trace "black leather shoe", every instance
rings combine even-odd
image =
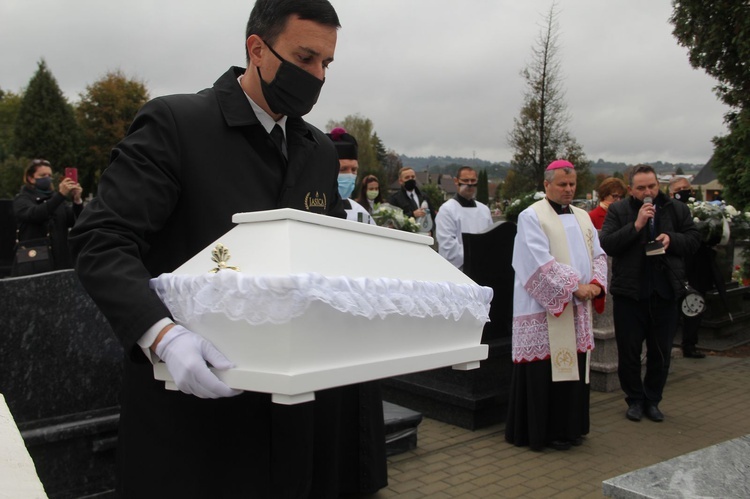
[[[706,357],[707,356],[703,353],[699,351],[693,349],[689,349],[687,350],[683,350],[683,357],[687,358],[702,359]]]
[[[656,405],[650,404],[646,406],[645,413],[647,417],[651,420],[655,422],[660,422],[664,421],[665,417],[663,413],[659,409]]]
[[[575,439],[576,440],[571,441],[571,444],[574,446],[580,446],[582,445],[584,441],[584,437],[580,436]]]
[[[637,422],[642,420],[643,414],[643,404],[639,402],[633,402],[629,407],[626,413],[627,419]]]
[[[551,442],[550,442],[549,446],[554,449],[559,450],[569,450],[571,447],[571,442],[562,440],[555,440]]]

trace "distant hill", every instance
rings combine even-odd
[[[645,162],[645,164],[651,165],[657,173],[669,173],[674,172],[677,168],[681,168],[685,174],[697,173],[705,164],[673,163],[658,161],[652,162]],[[617,171],[622,172],[629,167],[634,165],[623,163],[608,162],[600,158],[596,161],[591,161],[591,169],[594,174],[603,173],[610,175]]]
[[[506,162],[495,163],[477,158],[465,158],[445,156],[415,157],[400,155],[400,159],[405,166],[413,167],[417,171],[428,171],[432,173],[442,173],[454,175],[460,166],[470,166],[480,170],[485,168],[490,179],[504,179],[510,167],[510,163]],[[646,163],[653,166],[657,173],[667,173],[674,172],[677,168],[681,168],[685,174],[695,174],[704,166],[703,164],[673,163],[656,161]],[[615,172],[622,172],[631,165],[625,163],[609,162],[602,159],[591,162],[591,169],[594,175],[601,173],[611,175]]]
[[[495,163],[477,158],[456,158],[448,156],[412,157],[399,155],[403,165],[412,167],[417,171],[427,171],[431,173],[442,173],[454,175],[460,166],[470,166],[478,170],[486,169],[489,178],[505,178],[510,167],[510,164],[506,162]]]

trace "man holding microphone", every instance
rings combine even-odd
[[[665,418],[658,406],[661,400],[670,365],[671,351],[678,318],[678,302],[684,291],[685,272],[683,259],[696,251],[700,243],[700,237],[687,206],[682,203],[676,203],[659,190],[659,183],[654,169],[648,165],[636,165],[630,174],[629,197],[611,205],[600,234],[601,247],[613,258],[612,275],[609,291],[613,298],[613,313],[616,339],[618,347],[618,377],[628,405],[626,417],[633,421],[640,421],[644,414],[653,421],[660,422]],[[641,352],[644,339],[647,346],[647,363],[645,376],[641,379]]]

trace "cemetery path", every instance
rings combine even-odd
[[[423,498],[540,497],[601,498],[603,480],[750,433],[750,390],[746,387],[750,376],[750,357],[733,357],[710,354],[705,360],[675,358],[661,407],[667,418],[662,424],[645,420],[635,423],[625,419],[626,406],[621,392],[591,392],[591,432],[583,444],[568,451],[545,450],[539,453],[507,444],[503,439],[504,425],[500,424],[475,431],[467,430],[426,418],[419,427],[417,449],[389,458],[389,487],[369,497],[374,499],[397,498]]]

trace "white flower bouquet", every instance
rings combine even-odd
[[[740,212],[731,205],[727,205],[724,201],[696,201],[691,198],[688,204],[695,223],[703,237],[703,241],[709,245],[726,244],[732,231],[736,238],[745,238],[750,232],[750,212]]]
[[[420,227],[414,218],[405,216],[402,209],[386,203],[375,204],[372,216],[376,223],[380,226],[392,228],[414,233],[419,232]]]
[[[512,201],[512,202],[506,210],[505,215],[507,221],[517,222],[518,217],[522,211],[529,207],[533,203],[545,197],[545,193],[540,191],[539,192],[529,193],[522,196]]]

